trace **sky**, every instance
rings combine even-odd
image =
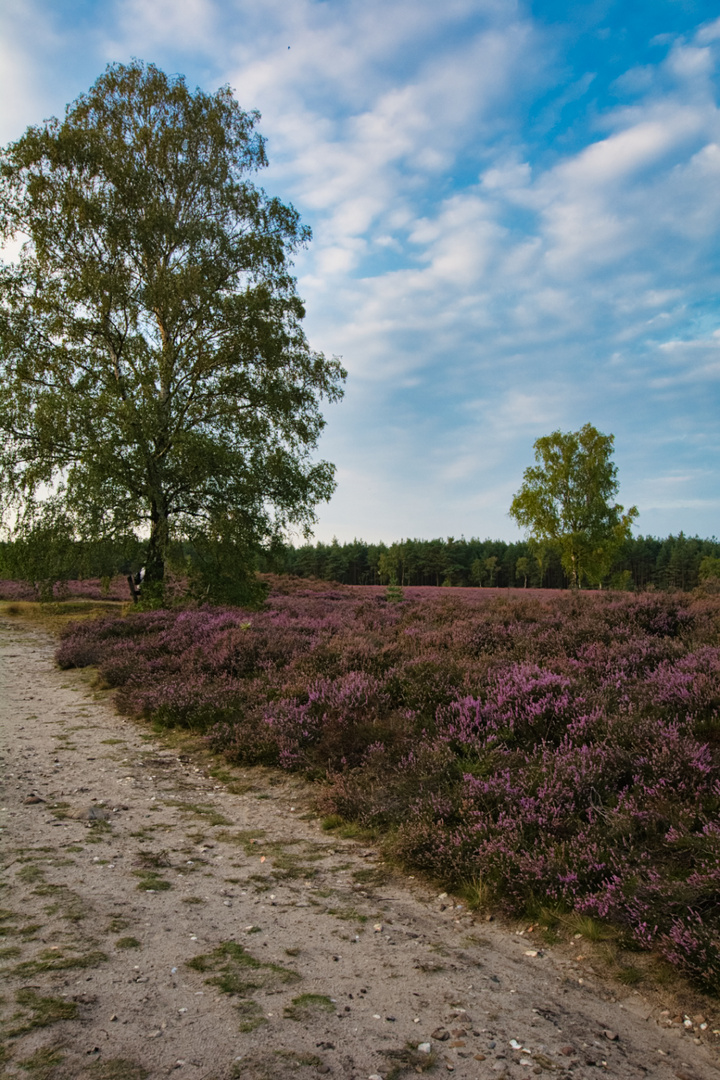
[[[229,83],[244,110],[260,110],[270,163],[257,182],[298,209],[314,240],[294,261],[299,293],[307,304],[306,330],[313,348],[341,357],[349,373],[343,402],[328,408],[319,454],[337,466],[337,493],[318,509],[317,539],[391,541],[406,537],[520,537],[507,511],[540,435],[592,425],[614,435],[621,504],[639,508],[635,533],[720,535],[720,21],[717,4],[701,0],[443,0],[26,0],[4,0],[0,14],[0,143],[6,144],[86,91],[108,63],[139,57],[210,91]]]

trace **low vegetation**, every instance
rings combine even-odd
[[[346,588],[275,594],[261,613],[212,608],[181,612],[155,611],[79,623],[67,631],[57,656],[63,666],[95,664],[124,711],[164,724],[204,731],[210,745],[233,762],[276,764],[319,780],[319,807],[332,820],[381,834],[398,861],[472,893],[478,905],[497,904],[515,912],[570,911],[613,925],[630,947],[658,952],[708,991],[720,991],[720,646],[720,599],[716,596],[579,593],[514,599],[449,595],[391,602]]]

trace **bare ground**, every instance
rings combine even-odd
[[[235,770],[233,782],[222,782],[194,759],[121,717],[92,691],[88,672],[60,672],[53,666],[54,639],[41,631],[7,619],[0,623],[0,737],[2,745],[4,887],[0,893],[0,966],[2,977],[3,1076],[47,1080],[138,1080],[176,1075],[179,1080],[308,1080],[323,1075],[344,1080],[453,1073],[460,1078],[551,1076],[703,1080],[719,1076],[712,1031],[682,1026],[663,1014],[663,1002],[605,984],[564,949],[541,947],[531,934],[474,916],[422,882],[392,873],[371,849],[325,834],[310,812],[310,789],[299,780],[264,770]]]

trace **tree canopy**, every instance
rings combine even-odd
[[[617,468],[612,461],[614,436],[602,434],[588,422],[577,432],[564,433],[559,430],[538,439],[534,445],[536,465],[525,469],[522,486],[511,503],[510,514],[539,544],[549,544],[559,550],[563,566],[575,588],[586,580],[598,584],[602,581],[617,549],[630,535],[630,526],[638,512],[634,506],[624,513],[622,506],[611,501],[618,491]]]
[[[324,422],[320,402],[340,399],[345,373],[339,361],[311,350],[302,329],[304,309],[291,274],[291,256],[310,236],[293,207],[267,195],[247,178],[267,164],[264,141],[256,130],[259,114],[243,112],[227,86],[213,93],[189,90],[182,76],[168,76],[150,63],[114,64],[58,118],[31,128],[0,157],[0,237],[22,242],[17,259],[0,266],[0,496],[3,510],[27,525],[47,512],[66,514],[78,536],[120,536],[134,530],[147,537],[146,582],[161,584],[172,538],[190,539],[211,564],[228,551],[276,538],[290,522],[306,530],[314,520],[314,507],[334,491],[333,465],[312,459]]]

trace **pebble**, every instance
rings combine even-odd
[[[603,1034],[606,1039],[610,1041],[618,1041],[619,1037],[617,1033],[610,1030],[604,1030]]]
[[[419,1044],[417,1048],[418,1052],[425,1054],[430,1054],[432,1048],[430,1042],[424,1042]]]
[[[445,1028],[440,1027],[431,1033],[431,1038],[440,1041],[447,1041],[450,1037],[450,1033]]]

